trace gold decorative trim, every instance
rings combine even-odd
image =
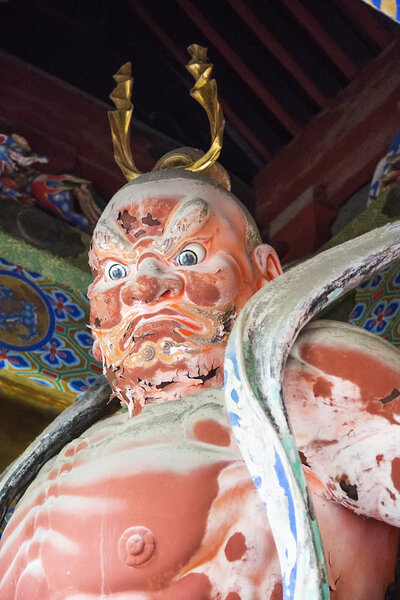
[[[217,160],[222,148],[225,119],[218,98],[217,85],[215,79],[211,78],[213,66],[207,59],[207,48],[192,43],[188,48],[191,58],[186,67],[189,72],[195,79],[195,83],[190,92],[191,96],[203,107],[207,114],[210,126],[211,142],[209,150],[199,158],[195,160],[183,151],[178,150],[160,159],[153,170],[162,170],[179,167],[195,172],[208,170]],[[129,182],[142,174],[135,165],[132,157],[129,131],[133,108],[131,99],[133,80],[131,74],[131,63],[125,63],[113,77],[117,85],[110,96],[116,107],[115,111],[108,111],[111,128],[115,160]]]
[[[133,160],[130,143],[130,124],[133,111],[133,105],[131,101],[133,81],[131,74],[131,62],[126,62],[113,77],[117,85],[109,97],[113,102],[116,108],[116,111],[108,111],[114,149],[114,159],[129,182],[142,174],[136,167]]]

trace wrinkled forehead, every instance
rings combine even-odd
[[[165,238],[163,243],[160,239],[161,248],[169,243],[181,237],[187,238],[198,234],[210,220],[219,219],[223,213],[226,217],[232,210],[231,205],[237,203],[226,193],[203,180],[176,179],[161,182],[155,181],[126,186],[115,195],[106,208],[97,225],[93,236],[94,250],[123,251],[149,238],[160,237]],[[237,218],[245,222],[244,215],[237,206],[233,211],[238,213]]]

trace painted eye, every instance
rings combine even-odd
[[[119,263],[113,263],[108,267],[107,272],[108,277],[112,280],[117,280],[126,277],[127,273],[127,270],[125,266]]]
[[[198,244],[190,244],[183,249],[179,254],[177,258],[178,264],[182,266],[192,266],[203,261],[205,257],[206,253],[205,249],[202,245]]]

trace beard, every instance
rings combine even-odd
[[[109,365],[105,370],[108,381],[113,391],[113,397],[118,397],[123,405],[128,408],[130,416],[138,414],[147,404],[175,400],[194,393],[202,389],[216,387],[223,383],[223,366],[225,354],[225,345],[202,348],[202,352],[196,353],[192,352],[181,357],[175,357],[175,360],[166,362],[162,357],[156,356],[147,364],[141,361],[137,366],[129,368],[129,358],[127,364]],[[148,352],[149,357],[153,352]]]
[[[123,405],[128,407],[130,415],[138,414],[146,404],[178,399],[205,388],[215,387],[223,383],[223,364],[227,340],[237,314],[236,306],[231,304],[222,308],[206,309],[191,306],[191,311],[177,311],[167,307],[148,313],[129,315],[117,326],[110,330],[96,333],[102,350],[105,374],[113,391],[113,397],[118,397]]]

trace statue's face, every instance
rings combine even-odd
[[[248,242],[251,234],[244,212],[229,193],[204,179],[175,176],[160,182],[153,181],[129,185],[119,191],[109,204],[95,229],[90,257],[94,280],[89,292],[91,304],[91,323],[95,339],[94,353],[103,357],[107,377],[115,393],[137,412],[147,402],[176,398],[197,390],[201,386],[215,386],[222,382],[225,344],[238,312],[264,281],[246,247],[246,234]]]

